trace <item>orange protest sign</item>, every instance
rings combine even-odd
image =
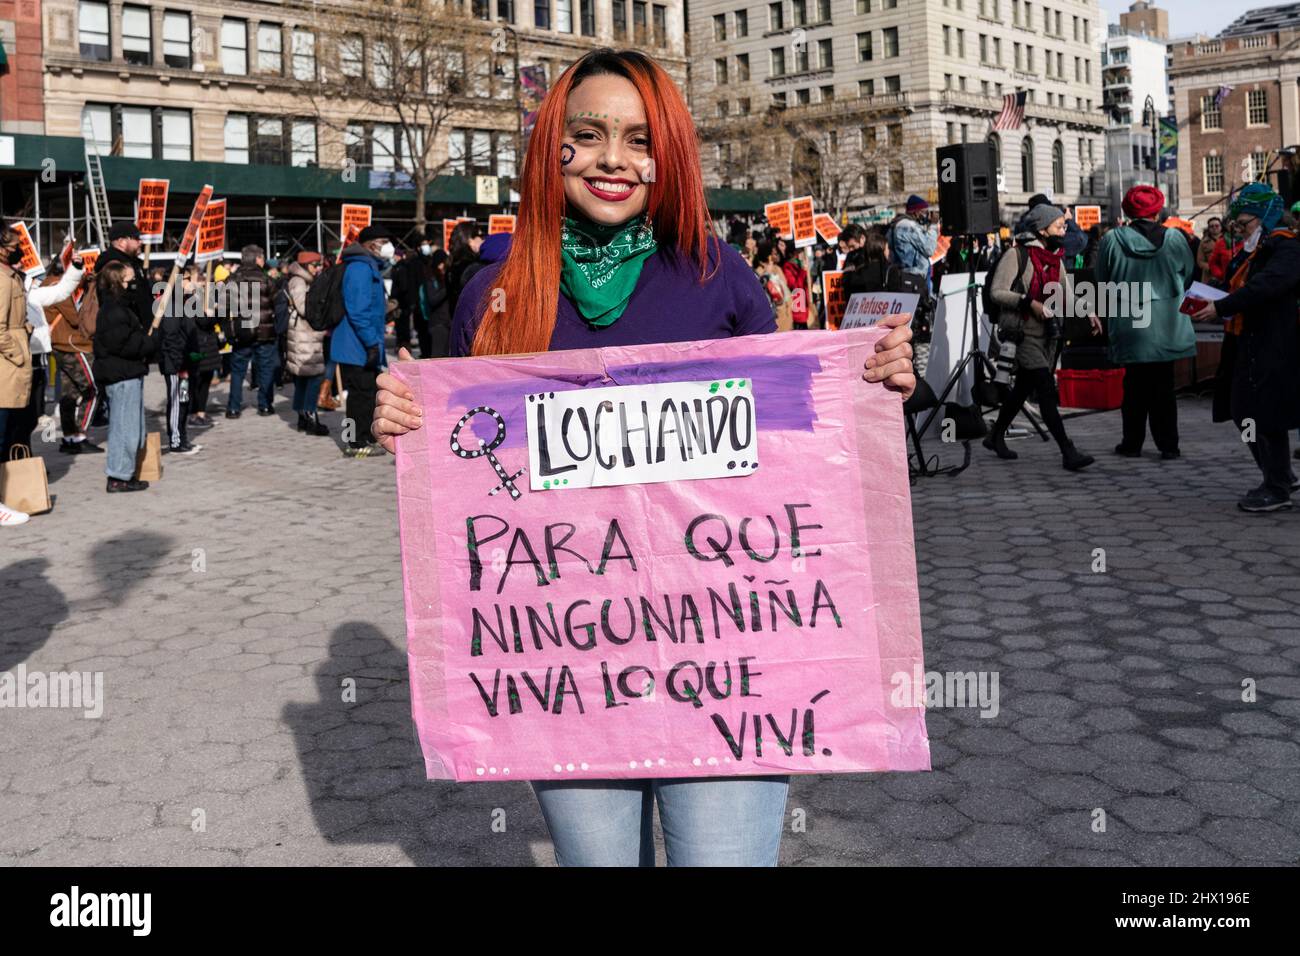
[[[44,267],[31,237],[25,224],[21,222],[15,222],[12,227],[20,234],[20,248],[22,252],[22,258],[17,266],[17,270],[29,275],[36,275],[44,272]]]
[[[226,198],[210,200],[201,221],[196,252],[194,260],[196,264],[220,260],[225,250]]]
[[[794,238],[792,227],[793,214],[790,201],[786,200],[773,203],[764,204],[764,215],[770,227],[782,238],[790,239]]]
[[[341,223],[340,234],[342,238],[342,247],[345,248],[355,242],[361,231],[372,223],[372,207],[364,204],[343,204],[341,208]]]
[[[504,233],[512,234],[515,228],[516,217],[513,215],[489,215],[488,235]]]
[[[75,254],[83,260],[83,270],[87,275],[94,272],[96,262],[100,255],[100,250],[97,248],[82,249]]]
[[[443,249],[449,251],[450,245],[451,235],[457,225],[462,222],[472,222],[475,220],[470,217],[462,217],[455,219],[443,219]]]
[[[951,247],[951,237],[946,235],[941,234],[938,238],[935,251],[930,257],[929,261],[934,265],[945,258]]]
[[[827,329],[838,329],[842,321],[847,303],[847,297],[844,290],[842,271],[829,270],[822,273],[823,293],[823,301],[825,306],[826,324]]]
[[[1074,219],[1079,228],[1085,232],[1095,225],[1099,225],[1101,221],[1101,207],[1096,205],[1079,205],[1074,208]]]
[[[138,187],[136,222],[142,242],[152,244],[161,243],[163,239],[166,206],[169,187],[169,179],[140,179]]]
[[[212,185],[205,185],[197,197],[183,237],[177,252],[176,264],[181,264],[189,258],[194,249],[199,229],[208,204],[211,199],[213,189]]]
[[[825,213],[817,213],[814,217],[814,225],[818,235],[829,244],[835,244],[842,230],[830,215]]]
[[[792,211],[793,233],[796,247],[812,246],[816,241],[816,231],[814,223],[814,204],[812,196],[806,196],[791,201]]]

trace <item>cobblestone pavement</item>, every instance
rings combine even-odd
[[[99,721],[68,710],[0,709],[0,861],[12,864],[552,864],[550,845],[532,794],[525,784],[448,785],[424,781],[408,705],[392,464],[388,458],[347,462],[330,440],[297,435],[283,397],[279,417],[219,421],[194,458],[165,458],[166,477],[144,494],[105,496],[102,456],[70,458],[44,447],[57,507],[0,537],[0,671],[103,670],[107,704]],[[1118,412],[1071,419],[1071,435],[1100,461],[1083,475],[1066,474],[1047,445],[1019,440],[1020,462],[1003,463],[976,446],[975,464],[959,478],[926,480],[913,491],[927,669],[998,673],[1001,710],[987,719],[972,708],[931,711],[933,773],[796,778],[787,809],[805,828],[786,834],[781,857],[786,864],[1295,864],[1300,852],[1300,513],[1253,517],[1235,511],[1235,498],[1258,482],[1250,457],[1227,426],[1211,426],[1205,401],[1182,401],[1183,460],[1116,460]],[[357,703],[339,701],[344,677],[357,679]],[[161,380],[149,377],[149,405],[161,407]],[[1093,572],[1096,548],[1105,549],[1106,572]],[[1255,681],[1257,701],[1242,701],[1246,680]]]

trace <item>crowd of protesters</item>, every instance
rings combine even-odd
[[[241,417],[248,381],[260,416],[274,416],[277,387],[292,385],[293,426],[305,436],[330,436],[321,414],[344,406],[343,455],[359,460],[380,450],[370,432],[378,374],[389,362],[384,340],[391,326],[398,348],[423,357],[445,357],[459,295],[479,270],[506,258],[510,235],[484,236],[476,222],[457,224],[445,251],[426,238],[400,256],[391,235],[379,225],[366,228],[331,264],[319,251],[299,251],[290,261],[270,262],[260,246],[245,246],[234,269],[185,267],[164,303],[156,303],[167,272],[146,270],[134,224],[116,224],[91,276],[78,258],[54,262],[36,282],[15,269],[21,255],[19,233],[0,232],[0,461],[17,445],[30,445],[50,385],[51,356],[58,371],[59,451],[70,455],[104,453],[107,492],[140,491],[149,485],[135,475],[145,436],[144,378],[153,364],[165,380],[164,453],[190,456],[202,450],[190,437],[214,426],[208,396],[215,380],[229,384],[224,419]],[[773,230],[732,222],[728,240],[748,261],[782,331],[835,327],[820,293],[823,273],[841,271],[843,292],[915,292],[920,301],[913,323],[917,371],[923,374],[937,288],[944,273],[988,272],[991,321],[999,339],[1014,343],[1016,376],[983,443],[1001,459],[1016,459],[1006,434],[1029,399],[1058,446],[1065,469],[1078,471],[1096,460],[1075,447],[1065,432],[1054,378],[1064,333],[1058,303],[1086,282],[1142,287],[1147,298],[1087,318],[1092,333],[1107,335],[1110,360],[1124,370],[1119,457],[1140,458],[1148,429],[1162,461],[1180,458],[1174,363],[1197,354],[1194,328],[1179,306],[1195,280],[1228,294],[1204,306],[1194,319],[1225,323],[1225,340],[1215,388],[1214,420],[1237,423],[1264,479],[1238,502],[1246,512],[1287,509],[1298,486],[1291,462],[1288,431],[1300,426],[1300,346],[1296,323],[1300,276],[1300,240],[1279,196],[1262,183],[1240,189],[1225,219],[1210,218],[1200,236],[1166,209],[1163,193],[1151,186],[1134,187],[1123,200],[1124,221],[1082,231],[1067,212],[1039,194],[1016,224],[990,236],[954,237],[943,250],[938,215],[916,195],[889,224],[848,224],[831,243],[806,252]],[[0,526],[22,523],[26,516],[0,503]],[[107,449],[89,439],[89,429],[107,424]],[[330,285],[313,298],[312,286]]]
[[[14,445],[30,448],[51,386],[56,388],[60,454],[103,455],[107,493],[145,491],[150,483],[137,476],[146,440],[145,379],[153,366],[163,379],[162,453],[190,457],[203,448],[190,437],[243,414],[247,383],[260,416],[275,416],[278,388],[292,386],[293,427],[305,436],[330,436],[320,412],[343,409],[342,454],[351,459],[371,458],[378,449],[370,433],[377,375],[387,365],[385,338],[391,324],[401,348],[415,350],[422,359],[447,355],[452,302],[481,264],[505,257],[510,236],[484,237],[475,223],[457,225],[449,254],[426,239],[402,256],[383,226],[367,226],[331,265],[319,251],[302,250],[286,261],[272,262],[258,245],[244,246],[234,268],[185,266],[168,285],[168,268],[146,268],[138,228],[130,221],[112,225],[107,246],[90,272],[78,256],[54,258],[42,278],[32,279],[17,268],[22,256],[21,233],[11,228],[0,232],[0,461],[7,461]],[[0,527],[25,523],[29,516],[0,502]],[[214,381],[229,385],[224,409],[208,407]],[[104,442],[91,441],[90,429],[107,426]],[[314,298],[310,291],[318,281],[330,285]]]

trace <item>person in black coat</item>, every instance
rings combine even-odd
[[[1300,241],[1292,231],[1274,228],[1281,219],[1282,202],[1270,188],[1258,183],[1245,187],[1230,208],[1240,234],[1248,238],[1229,268],[1231,294],[1204,307],[1194,318],[1201,321],[1228,319],[1215,389],[1213,415],[1215,421],[1231,420],[1240,428],[1262,474],[1263,483],[1237,502],[1242,511],[1259,512],[1289,509],[1296,480],[1290,464],[1289,430],[1300,426],[1300,336],[1297,329],[1297,297],[1300,293]]]
[[[191,355],[199,353],[198,328],[195,317],[202,314],[201,294],[191,271],[186,270],[181,280],[173,288],[173,293],[166,304],[158,334],[158,369],[164,377],[167,389],[165,411],[169,452],[191,455],[202,447],[189,443],[187,423],[190,409],[190,384]]]
[[[134,478],[137,456],[145,441],[143,381],[148,369],[148,361],[157,351],[156,329],[141,326],[131,291],[131,283],[136,278],[130,265],[113,260],[104,265],[101,260],[96,269],[99,307],[93,339],[96,386],[103,387],[108,397],[110,412],[106,460],[107,491],[111,493],[145,490],[149,483]]]

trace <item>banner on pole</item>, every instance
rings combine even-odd
[[[814,217],[814,224],[817,234],[828,244],[835,245],[842,230],[830,215],[826,213],[816,213]]]
[[[212,185],[204,185],[196,200],[176,256],[176,264],[180,265],[186,263],[194,249],[196,243],[198,232],[208,204],[211,200],[213,189]]]
[[[764,205],[764,215],[769,225],[781,238],[790,239],[794,238],[792,225],[793,217],[790,200],[780,201]]]
[[[169,179],[147,179],[141,178],[138,185],[136,225],[140,233],[141,242],[151,244],[161,243],[164,237],[165,223],[165,216],[169,186]]]
[[[20,235],[20,249],[22,253],[22,258],[15,269],[29,276],[37,276],[45,273],[45,268],[25,223],[15,222],[11,225]]]
[[[361,231],[372,223],[372,206],[363,204],[342,204],[340,234],[342,241],[341,249],[345,249],[356,241]]]
[[[902,409],[898,395],[860,379],[883,328],[827,336],[761,335],[697,343],[399,363],[391,371],[408,382],[424,412],[424,427],[399,439],[396,462],[413,713],[429,777],[464,781],[715,776],[929,769],[924,674]],[[809,462],[834,494],[808,493]]]
[[[816,231],[814,223],[814,202],[811,195],[791,200],[793,231],[794,241],[797,248],[815,245],[816,240]]]
[[[225,249],[226,198],[209,200],[200,227],[195,262],[197,264],[220,260],[223,256]]]

